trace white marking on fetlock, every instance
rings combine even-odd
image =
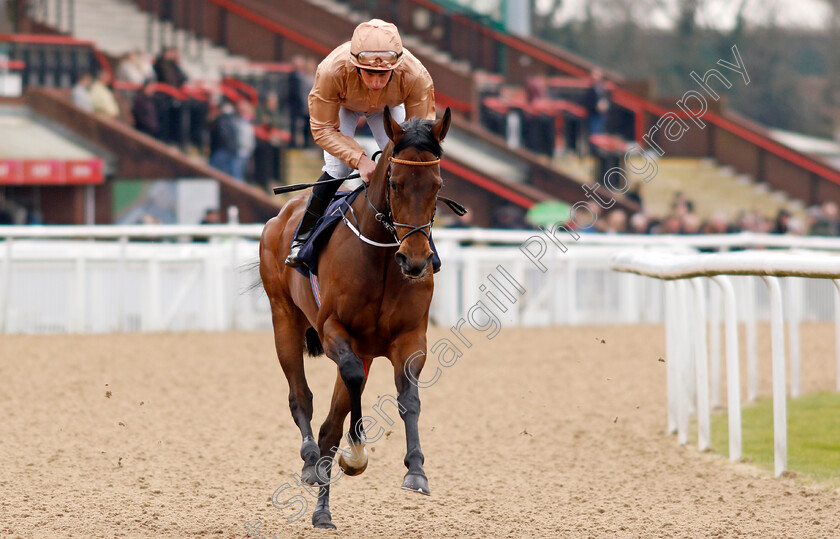
[[[339,465],[346,474],[351,475],[357,475],[364,471],[368,463],[368,453],[364,442],[355,444],[351,441],[349,445],[341,449],[338,461]]]

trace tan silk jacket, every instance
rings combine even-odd
[[[392,108],[404,103],[407,118],[418,117],[435,120],[435,105],[433,81],[421,62],[407,50],[403,49],[404,59],[394,70],[389,82],[381,91],[374,93],[368,90],[350,60],[350,41],[339,46],[320,63],[317,69],[314,85],[308,97],[312,135],[316,143],[330,154],[340,159],[355,169],[365,151],[353,138],[343,135],[339,130],[339,110],[342,106],[350,110],[366,113],[382,112],[386,105]]]

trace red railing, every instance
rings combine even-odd
[[[12,70],[23,70],[26,66],[25,62],[21,61],[13,60],[0,60],[0,68]]]
[[[307,48],[324,56],[328,55],[331,51],[331,49],[316,41],[276,23],[269,21],[263,16],[228,0],[207,0],[228,11],[254,23],[272,32],[297,43]]]
[[[106,57],[96,46],[93,42],[85,40],[80,40],[67,36],[32,34],[0,34],[0,42],[19,43],[26,43],[40,45],[86,46],[92,49],[102,69],[112,76],[112,71],[109,63]]]
[[[259,102],[259,95],[256,89],[244,82],[229,76],[225,76],[222,80],[222,85],[226,86],[247,96],[252,105],[257,106]]]
[[[520,194],[513,190],[497,182],[492,181],[457,164],[449,160],[445,159],[441,161],[441,168],[449,171],[476,185],[524,208],[527,209],[536,204],[536,201]]]

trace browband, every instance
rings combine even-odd
[[[429,166],[438,164],[441,162],[441,158],[433,161],[427,161],[423,162],[398,159],[393,157],[389,157],[389,161],[393,163],[401,164],[405,165],[422,166]]]

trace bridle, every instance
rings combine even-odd
[[[379,243],[363,236],[360,231],[350,223],[346,216],[341,215],[345,223],[363,242],[380,247],[395,247],[400,245],[406,238],[415,233],[419,232],[423,234],[429,239],[436,212],[436,205],[430,222],[420,225],[413,225],[394,221],[391,210],[390,197],[392,187],[391,176],[391,169],[394,164],[410,166],[432,166],[437,165],[441,162],[440,158],[430,161],[411,161],[389,157],[389,165],[385,175],[386,187],[386,208],[385,213],[376,208],[370,200],[368,194],[368,186],[364,183],[365,198],[368,205],[374,212],[374,218],[391,234],[395,241],[394,243]],[[398,227],[411,229],[400,238],[398,232]],[[356,221],[358,226],[358,221],[352,208],[348,206]]]
[[[380,212],[371,204],[366,191],[366,198],[371,207],[375,212],[375,217],[393,236],[398,244],[414,233],[420,232],[430,239],[430,234],[436,213],[436,205],[429,223],[417,226],[394,221],[391,211],[390,195],[392,187],[391,176],[391,172],[393,164],[412,166],[432,166],[437,165],[441,162],[440,158],[430,161],[414,161],[399,159],[389,156],[389,166],[386,173],[386,195],[387,215]],[[398,238],[397,227],[409,228],[410,229],[402,238]]]
[[[440,158],[432,161],[411,161],[389,157],[389,164],[386,173],[386,195],[387,213],[380,212],[371,202],[368,196],[368,185],[363,183],[367,203],[374,212],[375,219],[394,237],[396,243],[382,243],[374,241],[362,235],[358,227],[359,221],[351,205],[345,203],[346,209],[337,208],[335,211],[340,213],[343,221],[354,234],[364,242],[377,247],[398,247],[406,237],[417,232],[421,232],[429,238],[435,214],[429,222],[418,226],[394,222],[391,213],[390,199],[391,181],[390,182],[392,164],[412,166],[432,166],[441,163]],[[349,176],[340,178],[334,178],[313,183],[303,183],[273,187],[273,193],[278,194],[291,192],[313,187],[322,183],[340,183],[346,180],[360,178],[360,173],[354,173]],[[464,206],[453,200],[438,194],[435,200],[446,203],[456,215],[461,216],[466,214],[467,210]],[[399,239],[397,232],[397,227],[410,228],[409,232]],[[356,226],[352,224],[345,214],[348,210],[353,216]],[[373,161],[382,152],[378,150],[373,156]]]

